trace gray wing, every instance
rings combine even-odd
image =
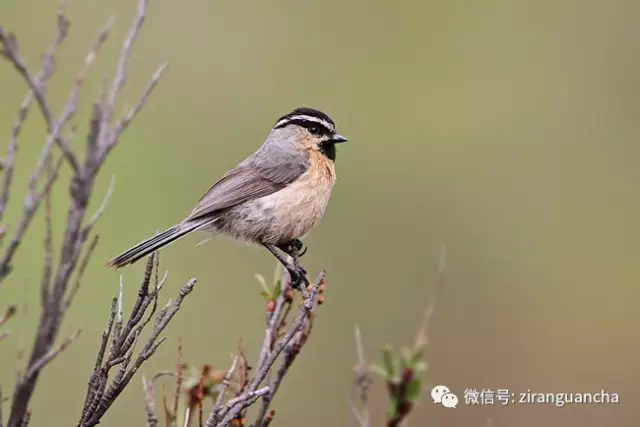
[[[258,152],[227,173],[208,189],[186,220],[191,220],[214,213],[214,212],[229,208],[244,202],[269,195],[278,191],[297,179],[308,167],[308,161],[307,156],[300,152],[287,154],[266,153]]]

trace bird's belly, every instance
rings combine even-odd
[[[310,186],[307,180],[302,178],[273,194],[240,204],[221,214],[215,224],[218,231],[239,240],[253,242],[275,244],[286,243],[294,239],[303,237],[319,222],[324,213],[330,197],[333,185],[331,180]]]

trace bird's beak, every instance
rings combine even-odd
[[[343,143],[348,141],[349,140],[345,137],[341,135],[337,134],[334,134],[330,141],[331,142],[335,144],[336,143]]]

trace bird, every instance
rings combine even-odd
[[[335,122],[325,113],[317,109],[303,106],[294,109],[277,120],[263,143],[255,152],[219,178],[202,196],[188,216],[176,225],[142,241],[109,261],[106,265],[117,269],[131,264],[195,231],[211,232],[228,236],[237,241],[264,247],[285,267],[291,278],[292,287],[300,289],[309,284],[305,270],[295,261],[307,251],[301,240],[319,223],[328,205],[336,179],[336,145],[347,142],[347,138],[337,133]],[[279,251],[291,256],[294,261],[288,261]]]

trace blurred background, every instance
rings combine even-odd
[[[61,328],[61,339],[81,326],[82,336],[44,372],[32,403],[34,424],[69,425],[77,421],[99,340],[120,275],[104,267],[103,262],[142,239],[182,219],[211,183],[259,146],[276,119],[298,105],[314,106],[328,112],[351,142],[339,147],[337,166],[339,179],[324,221],[306,240],[309,250],[303,261],[309,272],[328,271],[327,302],[321,307],[315,331],[274,402],[277,426],[343,426],[351,420],[347,403],[355,360],[354,325],[360,326],[368,359],[376,362],[384,344],[411,345],[435,284],[440,246],[446,243],[448,254],[446,283],[431,324],[426,381],[446,385],[460,397],[466,388],[506,388],[514,392],[616,392],[620,405],[550,405],[466,406],[451,410],[432,404],[427,391],[410,419],[411,426],[628,426],[640,423],[637,386],[640,375],[637,335],[640,270],[640,199],[638,192],[640,145],[640,3],[633,1],[448,1],[394,2],[353,0],[242,2],[226,0],[153,1],[133,57],[120,108],[133,105],[159,62],[171,63],[146,109],[131,125],[101,173],[90,212],[97,208],[113,175],[117,175],[115,192],[97,230],[102,237],[77,298]],[[161,252],[161,267],[170,271],[163,298],[173,297],[191,276],[200,282],[166,332],[168,339],[141,373],[174,368],[177,338],[182,337],[187,362],[225,368],[240,336],[254,358],[263,337],[263,303],[254,274],[271,277],[275,263],[269,253],[220,238],[196,247],[203,236],[191,236]],[[98,29],[115,13],[116,25],[82,93],[75,146],[83,146],[90,105],[101,79],[112,76],[120,46],[136,10],[134,1],[67,0],[72,33],[60,50],[49,94],[57,109],[63,105],[76,73]],[[7,394],[14,384],[17,348],[31,346],[39,308],[43,220],[39,217],[31,228],[11,275],[0,287],[0,305],[26,301],[29,310],[11,324],[13,334],[0,345],[0,382]],[[6,0],[0,3],[0,24],[17,33],[22,51],[34,72],[55,31],[56,0]],[[28,176],[45,136],[42,119],[35,109],[21,138],[16,179],[7,220],[12,226],[19,217]],[[6,139],[27,87],[7,62],[0,62],[0,131]],[[145,419],[139,373],[101,425],[141,425]],[[67,209],[66,174],[55,194],[53,212],[59,246]],[[133,303],[143,264],[124,269],[125,303]],[[384,385],[379,381],[374,388],[373,411],[381,426],[386,406]]]

